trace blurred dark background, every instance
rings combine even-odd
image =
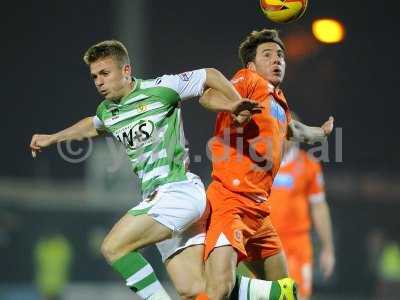
[[[215,67],[230,78],[240,66],[237,51],[239,43],[252,29],[278,28],[290,48],[306,49],[297,55],[288,56],[285,82],[283,88],[291,108],[299,114],[305,123],[321,125],[332,114],[339,129],[329,140],[329,162],[324,162],[328,194],[333,216],[338,260],[335,276],[329,283],[316,279],[316,291],[321,295],[336,295],[341,299],[372,299],[379,288],[379,273],[376,266],[379,260],[379,247],[386,241],[399,241],[400,222],[398,216],[400,207],[399,172],[400,162],[397,156],[400,150],[397,119],[400,105],[397,89],[400,85],[398,72],[399,22],[396,9],[397,1],[311,1],[304,17],[293,24],[275,25],[263,16],[256,1],[118,1],[46,1],[8,1],[1,4],[2,68],[1,79],[4,129],[0,151],[0,214],[0,253],[7,263],[1,263],[0,284],[29,284],[33,279],[32,246],[46,228],[57,227],[70,241],[79,260],[73,264],[72,282],[111,280],[107,267],[83,254],[82,228],[88,232],[99,224],[104,232],[132,204],[125,198],[108,210],[107,199],[97,205],[87,186],[111,187],[125,175],[103,175],[101,184],[95,177],[98,160],[72,164],[63,159],[54,147],[35,160],[31,158],[28,146],[33,133],[53,133],[87,116],[93,115],[100,101],[82,58],[84,52],[91,44],[115,37],[128,45],[136,78],[153,78],[166,73],[177,73],[203,67]],[[187,138],[190,144],[193,171],[209,180],[210,163],[205,157],[205,144],[212,134],[215,115],[204,110],[194,99],[183,104],[183,115]],[[346,37],[342,43],[331,45],[319,44],[311,34],[311,22],[320,17],[331,17],[340,20],[346,28]],[[102,271],[83,271],[85,263]],[[93,151],[98,154],[102,145],[96,144]],[[337,162],[339,148],[343,162]],[[3,299],[35,299],[31,298],[7,298]],[[74,145],[85,148],[86,144]]]

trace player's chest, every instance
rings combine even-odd
[[[287,123],[287,119],[285,110],[280,103],[271,96],[270,95],[267,99],[261,102],[262,108],[263,106],[261,113],[254,115],[253,118],[261,130],[273,131],[277,131],[282,134],[286,134]]]
[[[124,103],[116,105],[117,104],[110,104],[106,109],[103,115],[105,125],[111,129],[115,128],[116,125],[127,120],[138,120],[142,118],[147,115],[155,114],[159,111],[169,107],[162,101],[152,97],[145,95],[139,95],[129,100]]]
[[[158,138],[163,136],[167,129],[169,119],[174,115],[176,115],[175,108],[176,107],[166,106],[162,103],[155,101],[144,103],[137,103],[133,105],[120,107],[111,118],[111,124],[107,124],[110,131],[118,141],[122,143],[128,150],[135,150],[151,144]]]

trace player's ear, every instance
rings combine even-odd
[[[126,63],[123,67],[123,74],[128,77],[130,78],[132,73],[132,70],[131,65],[127,64]]]
[[[251,70],[252,71],[256,71],[255,63],[254,62],[250,62],[247,64],[247,68]]]

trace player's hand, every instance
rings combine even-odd
[[[37,155],[37,153],[41,152],[43,147],[44,148],[47,147],[54,143],[54,139],[53,135],[36,134],[32,137],[31,141],[30,146],[32,156],[34,159]]]
[[[321,127],[324,132],[325,136],[328,136],[333,130],[334,123],[334,119],[331,115],[329,118]]]
[[[237,102],[233,105],[232,110],[231,110],[233,114],[238,115],[242,112],[247,111],[251,113],[251,114],[260,113],[262,109],[262,106],[257,102],[249,99],[243,98],[243,99]]]
[[[238,114],[233,114],[232,112],[231,116],[233,120],[234,127],[243,126],[248,123],[251,119],[251,115],[250,111],[246,111],[248,110],[244,111],[243,111]]]
[[[330,249],[326,248],[322,248],[320,253],[319,262],[322,273],[325,280],[329,279],[331,276],[333,272],[335,264],[335,260],[334,251]]]
[[[235,103],[231,110],[232,112],[232,117],[236,126],[242,126],[246,124],[250,121],[253,114],[260,113],[262,109],[262,107],[258,102],[248,99],[242,99],[242,100]]]

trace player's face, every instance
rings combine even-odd
[[[93,79],[97,90],[105,99],[110,100],[118,100],[124,96],[130,91],[131,76],[131,69],[129,65],[125,65],[121,67],[116,60],[111,57],[105,57],[94,62],[90,64],[90,69],[91,75]]]
[[[286,62],[285,61],[285,55],[283,50],[277,43],[271,42],[268,42],[261,44],[257,47],[255,60],[249,63],[250,70],[252,69],[275,86],[278,86],[283,80],[285,73]]]

